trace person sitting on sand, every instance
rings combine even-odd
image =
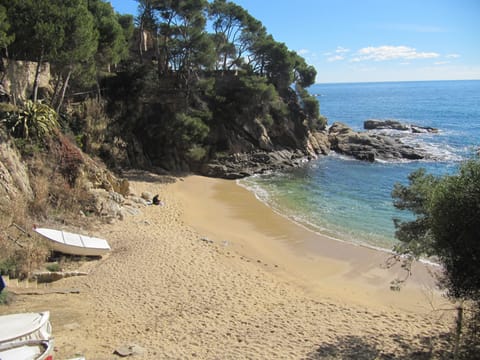
[[[155,205],[163,205],[163,204],[159,198],[159,195],[158,194],[154,196],[152,200],[152,203]]]

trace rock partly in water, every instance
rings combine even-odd
[[[198,171],[205,176],[230,179],[236,179],[245,177],[270,171],[281,170],[294,167],[298,167],[307,161],[317,157],[318,153],[326,155],[330,150],[330,146],[327,131],[316,131],[308,134],[307,142],[302,147],[298,148],[298,144],[293,144],[292,149],[272,150],[260,149],[248,152],[239,152],[219,158],[203,165]]]
[[[389,160],[400,159],[417,160],[425,158],[425,154],[420,150],[404,144],[399,139],[393,139],[387,135],[373,134],[362,132],[356,132],[343,123],[337,122],[329,128],[329,137],[331,149],[341,154],[351,156],[359,160],[373,161],[378,160]]]
[[[369,130],[391,130],[406,131],[414,133],[438,133],[438,129],[431,127],[426,127],[413,124],[407,124],[394,120],[377,120],[372,119],[364,121],[364,129]]]
[[[221,159],[216,160],[204,165],[201,171],[202,175],[213,177],[218,177],[228,179],[237,179],[265,172],[271,170],[279,170],[298,166],[302,163],[306,161],[306,154],[301,151],[282,150],[270,152],[260,151],[249,153],[238,153],[227,156]]]

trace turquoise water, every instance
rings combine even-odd
[[[362,130],[364,121],[368,119],[392,119],[440,129],[439,134],[408,134],[401,132],[390,132],[404,142],[425,149],[436,160],[432,161],[363,162],[333,154],[305,164],[302,168],[256,176],[241,180],[240,184],[255,192],[257,197],[285,216],[311,229],[345,241],[389,249],[395,244],[393,217],[408,219],[411,215],[398,211],[393,207],[391,192],[396,181],[406,184],[408,175],[415,170],[422,167],[437,175],[454,172],[463,160],[471,158],[480,145],[480,81],[434,81],[424,82],[368,83],[314,85],[310,91],[318,96],[321,106],[321,113],[328,118],[328,125],[339,120],[357,130]]]

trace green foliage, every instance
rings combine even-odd
[[[317,99],[313,96],[309,95],[309,96],[302,98],[304,106],[305,113],[307,114],[307,117],[316,119],[320,117],[319,110],[319,104]]]
[[[63,42],[65,34],[61,26],[62,22],[61,0],[56,0],[52,1],[48,0],[1,0],[0,4],[5,6],[7,10],[7,16],[11,26],[9,30],[10,34],[14,35],[14,39],[9,48],[10,53],[16,58],[37,61],[48,60],[54,56]]]
[[[4,289],[0,294],[0,305],[8,305],[11,301],[11,296],[8,291]]]
[[[297,83],[295,88],[297,93],[300,98],[301,104],[304,111],[307,117],[309,123],[309,127],[314,130],[323,130],[326,125],[326,119],[320,115],[319,104],[318,99],[307,91],[298,83]]]
[[[13,104],[0,102],[0,121],[5,119],[9,114],[17,110],[17,107]]]
[[[250,121],[256,118],[263,119],[267,117],[272,106],[279,110],[284,109],[280,103],[278,95],[273,85],[268,83],[268,79],[252,75],[245,74],[234,77],[229,77],[217,79],[216,86],[216,94],[214,110],[215,121],[228,123],[237,118],[239,123]]]
[[[13,35],[9,35],[8,31],[10,27],[10,25],[8,21],[7,16],[6,10],[4,6],[0,5],[0,49],[7,47],[12,41],[13,41],[14,37]]]
[[[22,155],[24,157],[31,157],[39,153],[43,150],[44,150],[44,144],[40,143],[37,139],[33,140],[34,139],[15,138],[14,141],[15,145]]]
[[[117,16],[118,22],[123,30],[123,35],[125,42],[125,47],[129,47],[129,43],[133,36],[135,28],[134,23],[134,19],[132,15],[126,14],[117,14]]]
[[[206,157],[206,153],[207,155],[207,150],[203,147],[199,145],[194,145],[188,150],[187,155],[190,159],[191,159],[195,161],[199,161]]]
[[[295,58],[294,73],[294,79],[297,84],[302,88],[306,88],[314,84],[317,74],[316,69],[312,66],[310,66],[306,63],[304,58],[300,57],[296,52],[291,55]]]
[[[65,33],[63,42],[59,49],[58,55],[54,60],[57,65],[66,67],[88,62],[92,60],[93,56],[97,50],[98,40],[98,33],[95,28],[94,19],[83,1],[72,1],[64,1],[63,16],[63,21],[62,28]]]
[[[56,263],[47,264],[46,269],[51,272],[56,272],[61,271],[61,267],[59,263],[55,262]]]
[[[49,135],[59,127],[59,124],[57,118],[57,113],[47,105],[40,102],[34,102],[30,100],[27,100],[23,107],[14,112],[10,113],[6,120],[7,127],[14,136],[28,139],[32,137],[36,139],[41,139]]]
[[[325,116],[320,115],[316,121],[315,128],[319,130],[324,130],[326,128],[328,120]]]
[[[157,24],[161,38],[161,44],[158,56],[159,60],[159,65],[161,73],[167,73],[168,69],[176,71],[181,79],[188,84],[192,79],[192,72],[198,72],[199,69],[209,69],[213,64],[214,59],[213,52],[213,45],[211,39],[205,32],[206,19],[204,15],[204,11],[208,4],[206,0],[182,0],[178,1],[161,0],[154,2],[154,9],[158,12],[161,22]]]
[[[174,121],[171,126],[175,129],[175,139],[181,144],[189,148],[191,144],[195,144],[203,141],[208,134],[210,128],[198,117],[188,115],[184,113],[176,113]]]
[[[128,53],[127,39],[124,37],[129,35],[129,27],[128,20],[122,17],[122,24],[119,22],[120,18],[115,13],[110,3],[99,0],[88,0],[88,9],[93,16],[96,30],[99,34],[98,45],[96,56],[96,60],[99,66],[105,68],[111,64],[116,64],[126,57]],[[127,26],[124,28],[122,25]]]
[[[252,53],[255,42],[260,38],[264,36],[266,32],[261,23],[255,19],[244,9],[240,6],[232,2],[228,2],[225,0],[214,0],[210,5],[208,10],[209,16],[213,23],[215,51],[217,56],[216,68],[225,71],[241,65],[241,58],[247,54]]]
[[[105,141],[107,134],[107,127],[111,121],[105,111],[105,102],[94,99],[87,99],[87,100],[73,108],[70,119],[70,129],[74,132],[76,143],[82,150],[84,152],[90,155],[97,155],[101,146]]]
[[[439,178],[426,174],[424,170],[418,170],[410,175],[408,186],[396,184],[392,193],[395,207],[413,212],[416,217],[414,221],[404,221],[394,220],[397,228],[396,237],[403,243],[395,248],[396,253],[417,257],[423,255],[436,257],[444,267],[444,277],[443,282],[452,297],[480,301],[480,269],[478,265],[480,258],[480,195],[480,160],[471,160],[462,165],[458,174],[454,175],[447,175]]]
[[[7,275],[15,272],[16,266],[14,259],[11,257],[7,257],[1,256],[3,257],[0,262],[0,275]]]

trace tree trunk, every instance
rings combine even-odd
[[[139,53],[140,63],[143,64],[143,58],[144,40],[144,29],[143,20],[140,25],[139,34]],[[144,42],[146,43],[146,41]],[[146,44],[145,45],[146,48]]]
[[[50,103],[50,105],[53,109],[55,105],[55,101],[58,95],[59,89],[60,89],[60,85],[62,78],[60,74],[58,74],[57,80],[55,86],[54,93],[53,91],[52,97]]]
[[[459,359],[460,341],[462,332],[463,322],[463,304],[462,304],[457,307],[456,327],[455,336],[454,359],[455,360]]]
[[[38,95],[38,85],[39,87],[38,81],[40,73],[41,66],[43,62],[43,49],[42,52],[38,60],[36,70],[34,81],[33,88],[32,100],[35,102],[37,101]]]
[[[67,87],[68,87],[69,80],[72,72],[72,68],[70,66],[69,69],[63,85],[60,98],[58,104],[56,108],[57,113],[59,113],[59,111],[63,103]]]

